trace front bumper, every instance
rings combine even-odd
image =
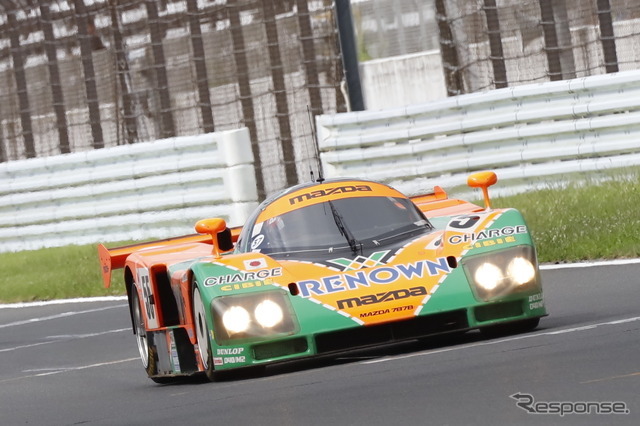
[[[546,315],[542,293],[535,293],[506,301],[483,303],[468,307],[424,314],[408,319],[366,326],[355,324],[351,327],[295,335],[289,337],[232,346],[217,346],[214,350],[215,368],[221,370],[287,361],[312,356],[329,355],[351,350],[361,349],[444,334],[459,332],[529,319],[542,317]]]

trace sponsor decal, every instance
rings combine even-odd
[[[226,356],[220,356],[214,357],[214,365],[234,364],[238,363],[242,363],[246,362],[246,356],[242,355],[245,348],[239,347],[234,348],[218,348],[216,351],[216,355],[228,355]]]
[[[478,232],[468,233],[464,234],[452,235],[447,239],[450,244],[468,244],[474,247],[474,243],[481,240],[496,239],[495,241],[499,244],[507,242],[515,242],[513,235],[527,233],[526,225],[519,225],[517,226],[508,226],[497,229],[489,229]],[[506,237],[503,239],[498,237]]]
[[[392,313],[406,311],[410,311],[414,310],[414,306],[412,305],[405,305],[407,306],[403,306],[384,309],[362,313],[360,314],[360,318],[366,318],[374,316]]]
[[[363,318],[375,316],[382,315],[390,313],[390,310],[388,309],[383,309],[381,310],[373,311],[361,314],[360,315],[361,318]]]
[[[263,222],[259,222],[254,225],[254,228],[253,228],[251,237],[253,238],[257,236],[257,235],[261,233],[263,225]]]
[[[272,279],[267,279],[263,281],[259,280],[232,284],[227,285],[223,285],[218,288],[223,291],[229,291],[245,289],[266,286],[275,284]]]
[[[244,356],[238,356],[236,357],[223,357],[223,362],[224,364],[228,364],[245,363],[246,361],[246,357]]]
[[[374,304],[399,300],[414,296],[425,296],[429,294],[426,288],[422,286],[418,286],[407,289],[401,289],[362,296],[343,299],[337,301],[338,309],[350,308],[358,306]]]
[[[530,310],[542,308],[545,306],[542,293],[536,293],[538,294],[530,295],[528,299],[529,304],[529,308]]]
[[[355,270],[372,267],[381,266],[385,264],[382,260],[386,257],[385,256],[391,251],[387,250],[373,253],[369,257],[365,257],[360,255],[353,259],[344,258],[340,258],[326,261],[327,262],[338,266],[344,271],[348,271]]]
[[[243,353],[245,348],[241,347],[236,347],[234,348],[219,348],[216,350],[216,354],[219,355],[238,355]]]
[[[251,244],[251,248],[252,250],[256,250],[262,243],[264,240],[264,236],[263,234],[259,234],[252,240]],[[247,260],[246,262],[245,260],[245,266],[246,264]]]
[[[318,190],[296,196],[289,199],[290,204],[293,205],[297,203],[317,198],[324,197],[335,194],[348,193],[352,192],[365,191],[372,191],[371,187],[367,185],[345,185],[347,186],[342,186],[320,190]]]
[[[241,271],[236,273],[218,276],[210,277],[205,278],[203,285],[207,287],[219,285],[241,283],[251,281],[263,281],[269,278],[282,276],[282,270],[281,266],[276,268],[258,270],[254,272],[245,272]]]
[[[244,269],[247,270],[254,270],[267,268],[267,264],[266,259],[262,258],[256,258],[254,259],[244,260],[243,265],[244,263]],[[260,237],[264,238],[264,237],[261,233],[256,239],[256,241]],[[254,248],[253,245],[252,243],[252,248]]]
[[[180,361],[173,330],[171,330],[169,334],[170,344],[170,350],[171,364],[175,372],[179,373],[181,372]]]
[[[430,241],[425,247],[425,249],[431,250],[435,250],[443,244],[442,236],[439,236]]]
[[[434,276],[449,273],[451,269],[447,262],[446,258],[440,258],[433,260],[420,260],[410,263],[394,265],[384,266],[373,269],[368,269],[336,275],[328,276],[315,280],[305,280],[298,282],[301,297],[310,297],[357,289],[361,287],[369,287],[372,285],[381,285],[390,284],[402,279],[410,280],[417,279],[427,276]]]
[[[489,247],[502,244],[509,243],[513,243],[517,241],[515,237],[509,235],[509,237],[478,241],[472,244],[465,245],[463,248],[466,250],[469,250],[475,248]]]

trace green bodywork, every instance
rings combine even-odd
[[[341,339],[349,339],[349,332],[357,329],[383,327],[388,325],[362,325],[335,309],[329,309],[311,298],[290,294],[289,270],[295,269],[297,279],[302,279],[299,265],[294,268],[286,261],[279,262],[284,271],[283,276],[259,280],[233,281],[237,289],[223,291],[220,285],[203,285],[208,278],[226,276],[238,273],[237,269],[224,266],[225,260],[236,255],[232,253],[215,261],[194,262],[190,267],[194,284],[198,286],[205,306],[209,307],[207,318],[212,355],[215,361],[215,368],[221,370],[269,363],[343,350],[347,344],[340,343]],[[547,314],[540,284],[540,275],[537,269],[536,285],[526,291],[519,291],[489,302],[481,300],[475,295],[462,264],[466,259],[520,246],[535,248],[529,232],[513,233],[508,239],[499,237],[474,241],[458,262],[446,275],[416,317],[422,322],[412,320],[411,327],[421,324],[428,328],[432,317],[434,325],[446,321],[450,315],[454,318],[464,318],[462,328],[448,331],[460,331],[539,318]],[[239,294],[268,294],[275,291],[287,299],[295,325],[294,331],[284,334],[223,341],[218,334],[219,324],[215,323],[212,303],[218,298]],[[484,230],[497,230],[526,225],[520,213],[512,209],[507,209]],[[374,340],[368,340],[369,330],[355,332],[354,347],[362,347],[378,343]],[[444,231],[452,217],[440,217],[431,220],[437,230]],[[183,264],[171,266],[169,273],[185,268]],[[362,344],[357,344],[359,336],[368,336],[362,338]],[[398,322],[395,327],[403,327]]]

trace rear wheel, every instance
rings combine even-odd
[[[215,375],[214,371],[213,360],[210,343],[210,334],[206,319],[206,314],[205,307],[202,301],[201,295],[197,286],[193,290],[193,311],[198,350],[207,378],[212,381],[215,380]]]
[[[132,292],[132,302],[133,318],[135,330],[136,340],[141,360],[145,369],[148,373],[149,365],[152,364],[150,357],[153,352],[150,348],[146,330],[142,316],[142,310],[139,295],[137,290],[137,286],[134,285]]]

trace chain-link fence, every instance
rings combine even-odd
[[[0,161],[51,155],[247,126],[250,131],[257,168],[257,181],[261,194],[298,182],[300,175],[308,176],[315,157],[310,116],[329,112],[344,111],[346,103],[340,85],[343,77],[331,0],[108,0],[60,0],[51,2],[17,2],[14,8],[5,7],[0,22]]]
[[[353,13],[360,49],[361,60],[386,57],[436,49],[440,50],[449,95],[454,95],[536,82],[566,79],[640,68],[640,3],[636,0],[374,0],[353,1]]]
[[[309,178],[309,172],[316,168],[311,116],[345,111],[348,106],[335,12],[337,0],[65,0],[54,1],[18,0],[0,2],[0,162],[229,129],[247,126],[251,133],[260,196]],[[360,61],[438,50],[449,96],[528,83],[564,79],[639,68],[640,62],[640,2],[632,0],[350,0]]]
[[[352,12],[359,49],[359,57],[360,61],[385,58],[439,49],[439,37],[434,0],[352,0]]]

